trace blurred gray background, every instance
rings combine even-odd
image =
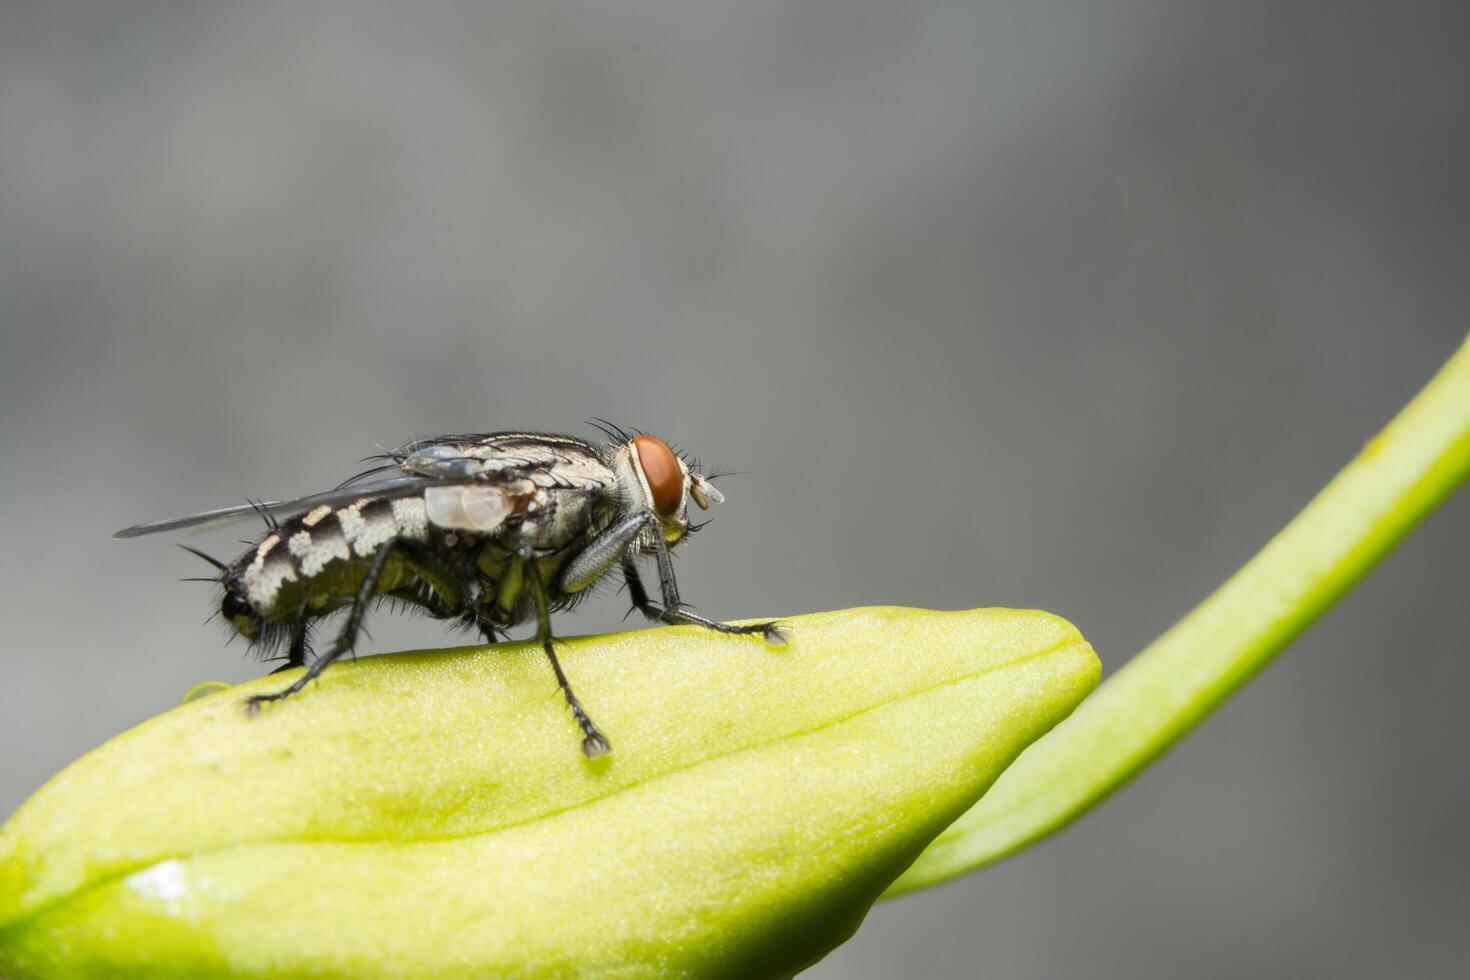
[[[1470,325],[1470,6],[1460,3],[1105,2],[335,4],[6,3],[0,7],[0,486],[1,814],[71,759],[211,678],[242,680],[261,671],[211,625],[208,587],[175,581],[204,569],[165,537],[116,542],[108,534],[129,522],[333,485],[374,447],[437,431],[527,426],[580,432],[591,415],[651,429],[743,474],[723,484],[731,500],[680,564],[686,595],[726,618],[878,603],[1041,606],[1076,621],[1113,670],[1251,556],[1428,377]],[[1250,977],[1464,975],[1470,907],[1467,538],[1470,500],[1455,498],[1286,656],[1152,771],[1059,838],[956,884],[876,908],[857,937],[813,972],[816,977]],[[446,643],[433,622],[377,616],[373,650]],[[617,627],[623,602],[607,597],[561,625],[569,633]],[[189,539],[228,554],[238,532]]]

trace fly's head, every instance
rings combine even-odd
[[[615,454],[614,467],[626,499],[650,510],[658,517],[665,541],[672,546],[689,533],[688,501],[692,499],[699,508],[705,510],[724,501],[724,497],[702,474],[692,471],[686,462],[664,442],[655,436],[639,434],[620,446]]]

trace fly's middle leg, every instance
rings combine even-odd
[[[537,637],[551,665],[562,692],[574,718],[583,732],[582,751],[587,758],[594,759],[611,752],[610,743],[597,728],[573,692],[554,649],[554,640],[551,630],[548,599],[536,560],[528,551],[517,557],[524,568],[525,580],[531,591],[535,605],[537,620]]]

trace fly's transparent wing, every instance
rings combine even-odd
[[[469,483],[481,478],[465,477],[453,481],[418,475],[405,475],[389,479],[348,485],[328,491],[287,500],[251,503],[208,511],[186,516],[135,525],[116,532],[114,538],[126,538],[193,527],[224,524],[265,514],[277,516],[293,514],[323,505],[335,507],[345,506],[365,497],[376,497],[390,499],[420,494],[428,487],[445,485],[449,483]]]

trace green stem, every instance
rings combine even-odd
[[[941,834],[886,894],[894,895],[935,884],[992,862],[1064,827],[1159,757],[1337,601],[1470,474],[1470,343],[1468,339],[1416,398],[1266,547],[1219,589],[1107,681],[1072,716],[1024,752],[975,806]]]

